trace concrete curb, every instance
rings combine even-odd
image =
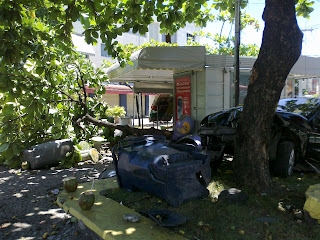
[[[86,226],[95,232],[101,237],[106,240],[117,240],[121,239],[146,240],[173,240],[187,239],[167,229],[156,225],[153,221],[126,207],[113,200],[98,194],[102,190],[118,188],[116,178],[110,178],[108,179],[103,179],[95,181],[93,191],[95,195],[95,205],[89,210],[82,210],[78,204],[78,199],[82,192],[90,190],[92,183],[90,182],[79,184],[78,189],[72,193],[67,193],[64,191],[60,192],[57,198],[58,205],[64,210],[83,222]],[[140,221],[135,223],[125,221],[123,217],[124,214],[134,214],[140,216]]]

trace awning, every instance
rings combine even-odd
[[[86,43],[85,40],[84,36],[82,36],[75,34],[71,34],[72,40],[74,46],[76,51],[84,54],[91,55],[95,55],[95,53],[92,45]]]
[[[305,78],[320,77],[320,58],[318,57],[300,56],[298,60],[291,70],[289,76],[292,76],[296,78],[302,77],[300,78]]]
[[[318,57],[300,56],[299,58],[291,70],[289,74],[288,78],[294,78],[298,79],[301,78],[307,78],[320,77],[320,58]],[[231,69],[232,71],[234,68],[234,55],[218,55],[208,54],[206,57],[206,67],[211,68]],[[250,72],[257,58],[253,57],[246,57],[240,56],[240,70]]]
[[[128,86],[122,85],[106,85],[105,87],[106,91],[105,94],[133,94],[133,90]],[[90,88],[86,86],[86,92],[89,93],[94,93],[95,88]]]
[[[123,68],[117,63],[106,69],[111,82],[135,82],[134,92],[157,93],[173,92],[173,75],[176,73],[188,71],[201,71],[205,69],[205,47],[201,46],[186,46],[184,47],[148,47],[140,50],[132,54],[131,58],[130,58],[133,65],[128,64]]]

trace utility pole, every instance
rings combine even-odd
[[[239,60],[239,56],[240,36],[240,1],[242,0],[236,0],[235,3],[235,31],[234,50],[234,78],[235,96],[234,94],[235,102],[235,106],[239,106],[240,88]]]

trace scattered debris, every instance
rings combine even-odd
[[[48,236],[49,235],[48,232],[45,232],[42,237],[44,239],[46,239]]]
[[[71,217],[70,220],[71,223],[77,223],[78,221],[78,219],[74,217]]]
[[[283,206],[283,202],[279,202],[278,204],[278,208],[277,209],[283,212],[285,212],[286,211],[284,207]]]
[[[123,216],[124,220],[134,223],[140,221],[140,216],[131,214],[124,214]]]
[[[310,185],[305,194],[306,196],[306,201],[303,208],[307,213],[308,211],[309,216],[314,219],[317,219],[319,224],[320,224],[320,184],[316,184],[314,185]]]
[[[229,188],[231,189],[224,190],[220,193],[218,197],[218,201],[226,201],[232,203],[239,204],[243,204],[247,202],[248,198],[247,194],[240,190],[235,188]]]
[[[116,172],[115,170],[111,170],[105,169],[106,170],[102,171],[98,178],[99,179],[104,179],[111,178],[116,176]]]
[[[144,211],[140,213],[148,217],[154,221],[160,226],[171,227],[178,226],[184,224],[187,220],[187,218],[181,214],[177,213],[167,210],[153,210],[149,211]]]
[[[36,145],[33,146],[23,152],[23,162],[27,162],[30,164],[30,168],[33,169],[39,169],[48,166],[54,166],[59,164],[60,159],[65,158],[66,154],[73,151],[73,143],[71,139],[64,139],[62,140],[58,140],[44,143]]]
[[[57,189],[53,189],[55,190],[51,190],[51,193],[55,195],[58,195],[59,194],[59,190]]]
[[[320,175],[320,170],[313,165],[309,162],[306,160],[305,161],[316,173]]]
[[[83,230],[87,228],[86,227],[84,223],[80,220],[79,219],[78,224],[79,228]]]
[[[264,223],[273,223],[277,222],[277,219],[273,217],[268,216],[265,216],[257,218],[257,221]]]

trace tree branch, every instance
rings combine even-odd
[[[122,126],[124,125],[118,125],[113,123],[105,122],[97,119],[87,114],[81,118],[80,117],[77,121],[78,124],[82,121],[87,121],[92,123],[97,126],[101,127],[101,126],[110,128],[114,128],[122,131],[126,135],[132,135],[136,136],[147,135],[164,135],[167,139],[171,139],[173,134],[174,133],[164,130],[159,130],[154,128],[146,129],[138,129],[127,126],[129,125]]]
[[[0,126],[0,127],[4,127],[3,126],[10,123],[23,117],[26,115],[28,115],[28,113],[25,113],[21,115],[7,121],[2,123]]]

